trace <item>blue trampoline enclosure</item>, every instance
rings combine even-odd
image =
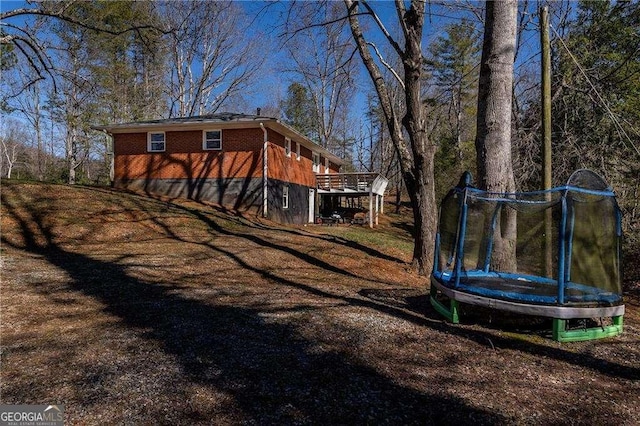
[[[431,302],[435,309],[455,324],[459,321],[458,302],[467,303],[528,315],[553,317],[553,338],[559,341],[576,341],[615,336],[622,332],[624,310],[621,280],[621,214],[613,191],[599,175],[588,170],[577,170],[564,186],[542,191],[519,193],[494,193],[473,188],[470,173],[463,174],[459,184],[448,193],[442,201],[435,247],[434,269],[431,278]],[[572,327],[570,322],[581,322],[580,328]]]

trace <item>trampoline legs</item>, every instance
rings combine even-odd
[[[622,333],[623,327],[623,316],[612,317],[612,325],[606,326],[571,330],[567,330],[567,320],[554,318],[553,321],[553,339],[560,342],[565,342],[584,341],[610,337],[616,336]]]
[[[552,338],[559,342],[572,342],[585,341],[618,336],[623,333],[623,315],[618,315],[614,316],[607,316],[603,318],[611,318],[611,322],[609,325],[591,326],[578,327],[569,325],[569,319],[552,318]],[[448,321],[455,324],[459,323],[459,302],[450,295],[438,287],[438,284],[432,281],[430,289],[430,302],[434,309]],[[571,320],[581,320],[588,321],[585,317],[575,317],[571,316]],[[612,310],[609,315],[616,314],[621,310]],[[490,303],[483,305],[490,308],[495,307]],[[589,316],[589,313],[580,312],[580,314]],[[538,312],[532,312],[531,315],[535,315]],[[477,298],[470,301],[477,302]],[[561,315],[565,313],[553,312]],[[456,295],[455,291],[452,295]],[[489,302],[496,302],[492,300]]]
[[[458,301],[453,299],[449,299],[449,307],[439,301],[436,297],[438,292],[436,287],[433,284],[430,289],[430,302],[436,311],[445,317],[449,321],[455,324],[459,324]]]

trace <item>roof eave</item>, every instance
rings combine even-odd
[[[318,152],[335,164],[341,166],[346,163],[340,158],[321,146],[317,144],[298,132],[294,129],[278,120],[275,120],[265,124],[265,126],[277,131],[285,136],[290,138],[291,140],[299,143],[314,152]]]
[[[90,126],[94,130],[106,132],[110,134],[117,134],[137,132],[146,132],[155,130],[170,131],[179,131],[212,129],[224,129],[259,128],[261,124],[284,135],[293,141],[298,142],[303,146],[326,157],[335,164],[340,166],[346,164],[343,160],[329,151],[309,139],[294,129],[277,119],[268,117],[263,118],[232,120],[228,121],[212,120],[192,120],[168,121],[127,123],[108,125],[102,125]]]
[[[92,130],[105,131],[111,134],[138,132],[145,132],[155,130],[171,131],[200,130],[207,128],[219,128],[223,129],[244,128],[258,128],[261,123],[268,123],[276,120],[272,118],[266,118],[264,119],[224,121],[217,121],[213,120],[209,121],[201,120],[173,122],[151,122],[129,123],[106,125],[101,125],[91,126]]]

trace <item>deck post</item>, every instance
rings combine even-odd
[[[369,227],[373,229],[373,194],[371,189],[370,188],[369,197]]]

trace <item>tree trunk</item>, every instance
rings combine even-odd
[[[419,2],[400,15],[405,25],[403,27],[405,38],[405,54],[403,58],[405,91],[406,112],[402,121],[408,135],[413,156],[412,172],[409,178],[413,177],[413,188],[409,191],[412,196],[414,210],[415,230],[414,260],[420,273],[427,274],[431,272],[436,229],[437,209],[435,199],[434,174],[434,158],[436,150],[436,145],[430,142],[426,132],[423,114],[421,90],[422,68],[422,51],[421,47],[422,27],[424,20],[423,10],[424,4]]]
[[[401,205],[402,184],[401,180],[398,179],[396,183],[396,187],[395,206],[395,213],[398,214],[400,213]]]
[[[478,110],[476,145],[479,187],[494,192],[515,192],[515,185],[511,155],[511,133],[513,66],[515,57],[518,0],[488,1],[486,7],[485,29],[479,81]],[[515,270],[516,264],[515,248],[516,240],[516,210],[506,208],[500,216],[494,237],[494,250],[492,260],[492,267],[498,270]]]
[[[36,176],[37,180],[42,181],[44,180],[44,170],[45,168],[43,163],[45,158],[42,138],[41,119],[40,89],[38,84],[34,84],[34,90],[34,115],[33,120],[34,130],[36,134],[37,147],[36,158],[37,163],[36,168]]]
[[[68,185],[75,185],[76,183],[77,154],[77,145],[75,131],[73,127],[67,137],[67,156],[68,178]]]
[[[423,166],[416,165],[413,169],[412,173],[405,174],[405,181],[411,202],[414,220],[414,248],[412,264],[419,274],[425,275],[430,273],[433,266],[433,254],[436,229],[437,208],[435,202],[435,190],[433,182],[433,161],[429,164],[422,162]],[[419,177],[417,180],[412,177],[415,172]]]
[[[436,147],[427,137],[421,99],[422,57],[421,43],[424,20],[424,1],[411,1],[410,9],[406,9],[404,2],[396,2],[396,10],[403,33],[405,45],[403,50],[395,40],[390,40],[404,67],[404,76],[403,80],[406,112],[400,121],[400,112],[395,106],[383,75],[369,50],[370,45],[364,37],[358,21],[358,3],[352,0],[344,0],[349,16],[349,24],[360,55],[368,71],[377,93],[389,133],[398,155],[401,170],[411,201],[414,218],[414,250],[412,263],[420,274],[428,274],[432,270],[434,245],[437,222],[437,212],[433,173],[433,164]],[[405,140],[405,131],[408,136],[409,143]]]
[[[7,160],[7,168],[6,177],[7,179],[11,179],[12,175],[12,171],[15,161],[15,157],[16,147],[14,146],[12,150],[12,155],[9,154],[9,149],[5,144],[3,141],[2,146],[5,156]]]

